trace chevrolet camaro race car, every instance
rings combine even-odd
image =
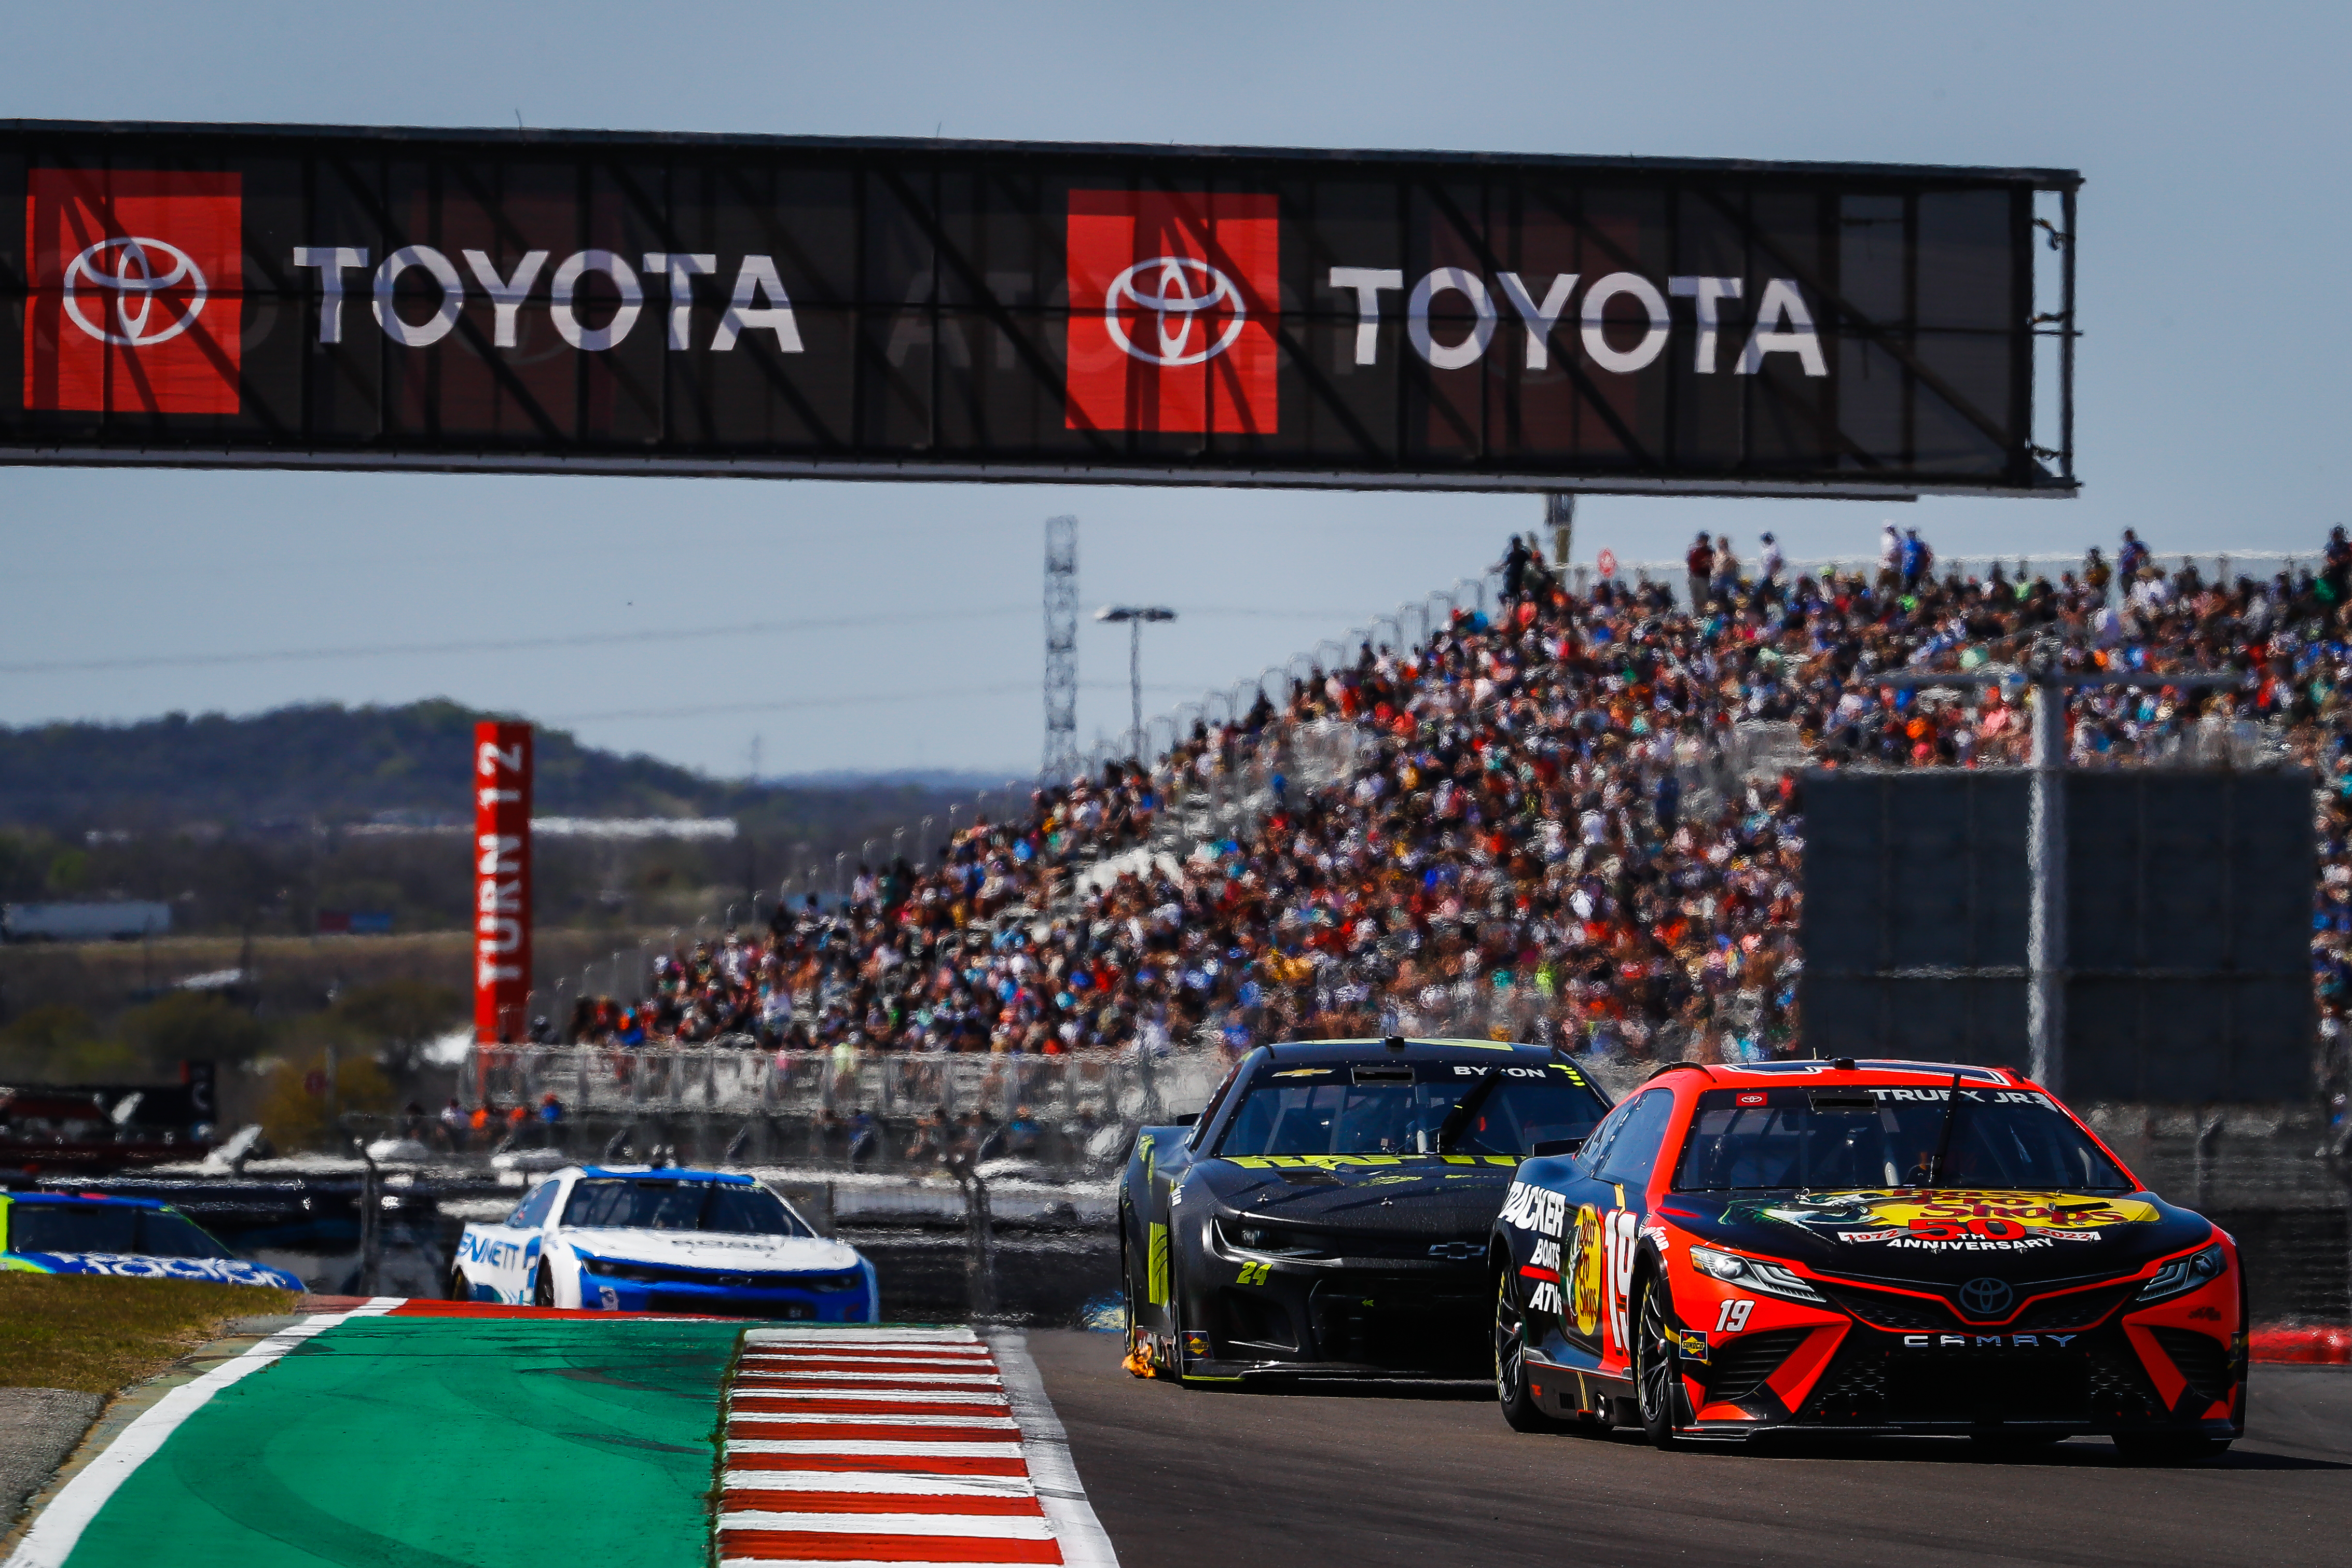
[[[1781,1431],[1965,1434],[1995,1448],[2106,1434],[2127,1460],[2176,1463],[2221,1452],[2245,1428],[2245,1283],[2231,1239],[2205,1218],[2160,1200],[2085,1126],[2038,1086],[2004,1069],[1842,1060],[1662,1069],[1572,1153],[1525,1163],[1496,1221],[1490,1260],[1496,1391],[1508,1423],[1523,1431],[1599,1424],[1639,1425],[1659,1447]]]
[[[872,1265],[849,1245],[819,1236],[790,1206],[749,1176],[668,1167],[568,1167],[535,1186],[502,1223],[466,1225],[449,1281],[451,1299],[594,1310],[661,1312],[841,1322],[877,1322],[879,1295]]]
[[[285,1270],[242,1259],[178,1211],[154,1199],[41,1192],[0,1194],[0,1268],[11,1271],[183,1280],[303,1291],[301,1280]]]
[[[1229,1382],[1261,1374],[1484,1376],[1493,1285],[1486,1261],[1488,1232],[1515,1168],[1526,1155],[1572,1146],[1607,1113],[1607,1103],[1574,1065],[1541,1048],[1485,1042],[1391,1039],[1260,1047],[1240,1061],[1194,1122],[1140,1129],[1123,1178],[1118,1205],[1130,1370],[1193,1382]]]

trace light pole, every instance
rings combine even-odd
[[[1143,623],[1172,622],[1177,617],[1174,610],[1162,606],[1104,606],[1096,612],[1095,619],[1100,623],[1127,623],[1130,629],[1131,755],[1140,761],[1143,748],[1140,688],[1140,630]]]

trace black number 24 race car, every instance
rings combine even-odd
[[[1131,1371],[1194,1382],[1228,1382],[1266,1374],[1485,1376],[1494,1290],[1488,1233],[1522,1156],[1575,1148],[1607,1112],[1607,1103],[1574,1065],[1541,1048],[1479,1041],[1391,1039],[1260,1047],[1241,1060],[1192,1124],[1142,1128],[1125,1173],[1119,1203]]]
[[[1963,1434],[1997,1447],[2107,1434],[2127,1460],[2175,1463],[2218,1453],[2244,1431],[2246,1344],[2244,1281],[2231,1239],[2203,1218],[2163,1202],[2054,1098],[2005,1069],[1843,1060],[1664,1069],[1617,1108],[1573,1155],[1527,1161],[1499,1212],[1491,1258],[1496,1390],[1509,1424],[1525,1431],[1577,1423],[1638,1423],[1658,1445],[1748,1438],[1780,1430]]]

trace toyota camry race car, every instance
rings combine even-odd
[[[1780,1431],[1964,1434],[1998,1447],[2104,1433],[2129,1460],[2166,1464],[2217,1454],[2244,1431],[2247,1350],[2244,1281],[2231,1239],[2203,1218],[2163,1202],[2053,1096],[2005,1069],[1844,1060],[1662,1069],[1572,1154],[1524,1164],[1495,1225],[1490,1260],[1496,1391],[1507,1421],[1523,1431],[1576,1423],[1639,1425],[1658,1446]]]
[[[595,1310],[667,1312],[842,1322],[874,1322],[879,1312],[874,1268],[852,1246],[819,1236],[789,1205],[749,1176],[666,1167],[568,1167],[535,1186],[502,1223],[466,1225],[448,1286],[451,1299]]]
[[[1573,1065],[1540,1048],[1487,1042],[1391,1040],[1283,1044],[1255,1050],[1235,1066],[1195,1122],[1141,1129],[1124,1176],[1118,1202],[1130,1370],[1192,1382],[1227,1382],[1262,1374],[1483,1376],[1492,1283],[1486,1263],[1487,1232],[1521,1157],[1550,1148],[1570,1148],[1606,1113],[1607,1103]]]
[[[242,1259],[177,1210],[153,1199],[38,1192],[0,1194],[0,1268],[10,1271],[181,1280],[303,1291],[301,1280],[288,1271]]]

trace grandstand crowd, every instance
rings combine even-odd
[[[788,904],[761,929],[686,946],[657,960],[646,1001],[583,998],[561,1034],[593,1043],[740,1040],[780,1051],[1030,1051],[1444,1030],[1492,1033],[1634,1057],[1751,1060],[1796,1048],[1801,765],[1978,766],[2026,759],[2025,711],[1996,687],[1911,691],[1884,684],[1892,672],[1964,670],[2034,656],[2073,670],[2234,671],[2233,686],[2086,688],[2074,696],[2067,743],[2078,766],[2263,754],[2315,768],[2326,784],[2313,959],[2326,1036],[2337,1039],[2352,983],[2352,545],[2335,529],[2311,571],[2206,582],[2190,563],[2168,572],[2129,531],[2112,563],[2096,549],[2058,579],[1939,571],[1926,543],[1888,527],[1874,570],[1790,578],[1769,538],[1753,571],[1702,535],[1685,585],[1599,581],[1575,592],[1528,540],[1513,540],[1492,612],[1458,612],[1420,647],[1374,647],[1222,725],[1204,724],[1149,766],[1123,762],[1034,794],[1026,814],[963,827],[929,864],[865,867],[844,899]]]

